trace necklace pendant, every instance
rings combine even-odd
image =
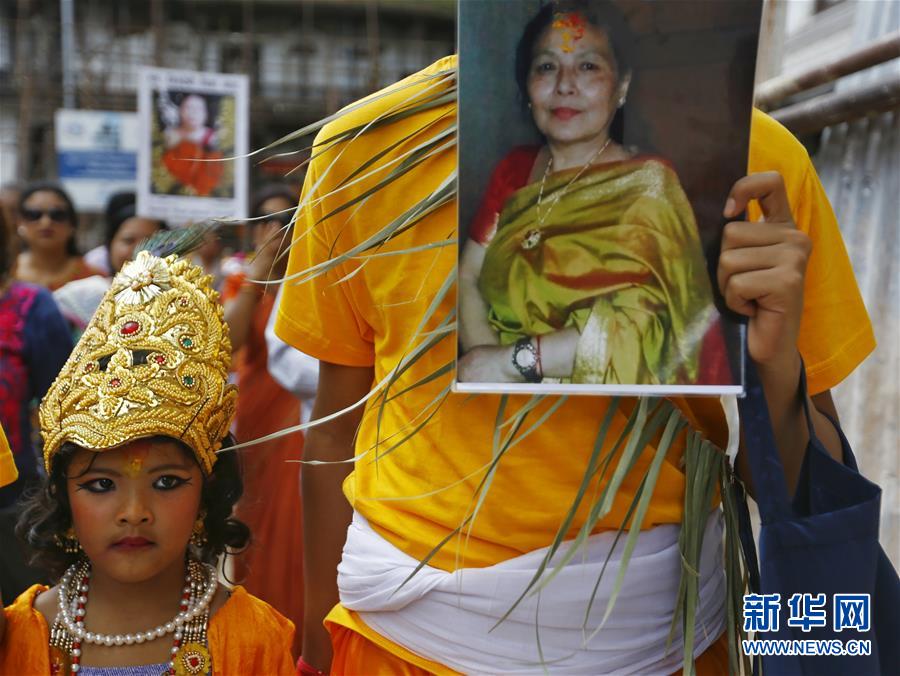
[[[537,247],[540,243],[542,239],[542,234],[541,229],[535,228],[527,231],[524,236],[521,242],[521,248],[524,250],[531,250]]]
[[[178,676],[199,676],[209,673],[211,664],[211,657],[206,647],[199,643],[193,642],[183,644],[175,655],[173,660],[174,664],[174,673]]]
[[[70,676],[72,661],[69,652],[55,645],[51,645],[49,650],[50,656],[50,672],[51,676]]]

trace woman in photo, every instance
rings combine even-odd
[[[200,94],[188,93],[183,95],[177,109],[177,115],[169,115],[175,121],[164,130],[165,150],[162,157],[162,161],[169,174],[193,195],[208,196],[218,187],[225,167],[222,163],[208,160],[221,160],[223,156],[219,150],[216,130],[209,124],[210,116],[207,99]]]
[[[719,337],[709,278],[692,208],[672,167],[665,160],[624,145],[617,129],[632,79],[630,30],[611,2],[589,2],[547,4],[525,27],[516,51],[516,75],[520,93],[544,142],[541,146],[515,148],[497,165],[462,251],[460,269],[460,380],[466,382],[545,382],[655,385],[694,384],[701,380],[701,353],[705,339]]]

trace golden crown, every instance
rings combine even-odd
[[[202,469],[209,474],[234,415],[238,389],[227,382],[231,358],[231,345],[218,295],[211,287],[212,278],[186,260],[173,255],[163,259],[143,251],[117,274],[89,325],[40,405],[45,467],[50,471],[52,457],[66,441],[94,451],[106,450],[140,438],[161,435],[177,438],[192,448]]]

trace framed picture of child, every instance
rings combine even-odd
[[[140,71],[138,102],[141,135],[138,160],[138,211],[141,215],[177,223],[186,223],[211,218],[245,218],[247,206],[247,166],[248,126],[248,81],[247,76],[153,68],[145,68]]]
[[[715,281],[726,199],[734,182],[746,174],[755,64],[762,0],[711,3],[705,0],[575,0],[546,3],[535,0],[459,3],[459,337],[456,388],[461,391],[670,395],[739,393],[743,390],[744,325],[725,309]]]

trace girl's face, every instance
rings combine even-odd
[[[19,232],[30,248],[48,251],[64,251],[69,241],[75,234],[75,225],[71,222],[65,201],[54,192],[45,190],[39,190],[28,197],[24,203],[21,211]]]
[[[528,95],[535,124],[549,142],[564,144],[596,140],[601,143],[605,140],[620,98],[628,82],[619,83],[616,63],[612,48],[604,31],[584,22],[578,32],[552,26],[545,30],[534,46],[534,54],[527,82]]]
[[[260,214],[269,215],[268,219],[254,221],[253,234],[254,249],[259,250],[262,246],[267,244],[271,245],[270,239],[284,226],[291,222],[293,215],[293,209],[297,204],[278,195],[263,202],[260,206]],[[279,252],[291,243],[291,233],[280,233],[281,242]]]
[[[75,533],[94,570],[122,583],[137,583],[147,581],[175,567],[182,567],[193,526],[199,514],[203,479],[201,471],[193,457],[174,441],[142,439],[102,453],[79,450],[71,461],[67,475],[67,487]]]

